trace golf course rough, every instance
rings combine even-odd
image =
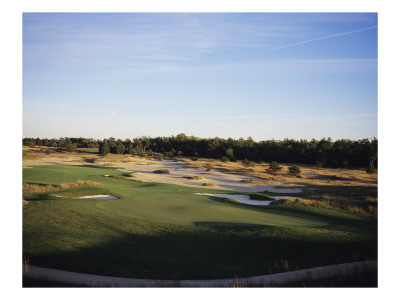
[[[89,180],[103,184],[101,189],[92,189],[85,195],[80,191],[65,192],[72,197],[56,197],[49,193],[35,196],[23,209],[23,252],[30,260],[32,265],[100,275],[146,278],[175,279],[228,278],[234,276],[254,276],[274,272],[282,272],[284,269],[274,267],[277,261],[287,260],[293,269],[348,262],[352,261],[355,252],[360,259],[376,259],[376,220],[325,209],[276,206],[255,207],[204,195],[195,195],[191,187],[168,184],[139,182],[118,179],[126,173],[109,167],[46,165],[23,170],[23,182],[28,183],[58,185],[64,183],[72,183],[78,180]],[[197,187],[196,192],[209,193],[237,194],[237,191],[217,190]],[[114,200],[76,198],[79,193],[79,197],[100,194],[117,196]]]

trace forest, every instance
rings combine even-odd
[[[202,138],[191,136],[182,133],[175,136],[163,137],[153,137],[144,136],[125,140],[110,138],[102,140],[90,138],[78,138],[66,137],[57,139],[23,138],[23,145],[30,146],[45,146],[54,147],[59,151],[68,151],[73,152],[80,148],[98,148],[100,153],[104,155],[109,153],[139,155],[153,154],[158,153],[169,158],[177,156],[212,158],[227,161],[246,160],[256,162],[269,162],[273,161],[283,163],[312,164],[337,168],[377,166],[378,162],[378,138],[357,140],[341,139],[333,141],[331,138],[315,139],[308,140],[304,139],[298,140],[294,139],[255,141],[250,137],[237,139],[216,137],[212,138]]]

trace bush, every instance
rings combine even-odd
[[[223,156],[220,158],[221,162],[226,162],[230,160],[225,156]]]
[[[194,180],[201,180],[205,178],[202,176],[184,176],[182,177],[187,179]]]
[[[159,170],[154,170],[153,173],[164,174],[169,173],[171,172],[167,169],[157,169]]]
[[[296,175],[296,176],[300,175],[301,171],[299,167],[297,166],[290,166],[288,169],[288,173],[292,175]]]
[[[269,164],[269,168],[265,170],[272,172],[276,172],[282,169],[283,167],[278,164],[277,162],[273,161],[270,163]]]
[[[75,152],[77,147],[76,144],[69,144],[65,146],[65,150],[68,152]]]
[[[165,152],[164,155],[169,158],[173,158],[174,156],[174,152],[172,151],[168,151],[170,152]]]
[[[193,161],[197,161],[199,159],[196,157],[192,157],[191,160]]]
[[[251,164],[251,162],[249,160],[245,159],[242,161],[242,163],[245,167],[249,167]]]
[[[377,170],[373,163],[370,163],[367,169],[366,168],[366,172],[369,174],[372,174],[377,172]]]
[[[214,167],[212,166],[214,165],[209,164],[208,163],[205,167],[208,172],[212,171]]]

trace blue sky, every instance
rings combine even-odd
[[[56,137],[131,138],[144,135],[155,136],[168,136],[182,133],[202,137],[252,137],[257,140],[293,138],[304,139],[330,137],[334,139],[346,138],[353,139],[377,137],[377,14],[373,13],[247,13],[124,13],[120,14],[104,13],[23,13],[23,137]]]

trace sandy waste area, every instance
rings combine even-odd
[[[132,162],[110,162],[111,165],[123,171],[135,173],[133,179],[145,182],[167,183],[195,187],[208,187],[204,185],[205,183],[213,185],[209,188],[218,189],[225,189],[248,192],[262,192],[266,191],[274,193],[298,193],[302,191],[300,188],[285,188],[285,184],[271,185],[262,185],[240,182],[243,180],[255,179],[252,177],[227,173],[216,170],[209,172],[196,168],[186,167],[184,162],[180,162],[175,160],[160,160],[141,158],[135,157]],[[104,166],[104,163],[87,163],[84,157],[72,157],[68,158],[62,157],[52,157],[51,156],[38,159],[30,160],[28,159],[23,161],[23,167],[28,168],[37,165],[83,165],[81,164],[91,165]],[[159,169],[168,169],[171,173],[158,174],[152,172]],[[199,180],[185,178],[192,176],[200,176],[203,178]]]

